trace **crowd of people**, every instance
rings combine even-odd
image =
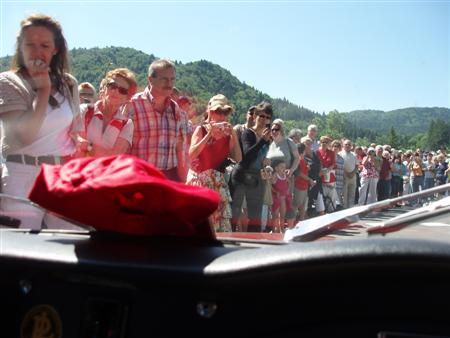
[[[129,154],[144,159],[164,173],[168,179],[217,191],[221,197],[219,207],[210,217],[210,223],[217,232],[245,231],[250,232],[282,232],[300,220],[336,210],[369,203],[445,183],[449,177],[448,161],[444,147],[435,153],[429,152],[396,150],[387,145],[356,146],[348,139],[334,139],[324,134],[319,139],[317,126],[311,124],[304,136],[300,129],[286,130],[283,120],[273,118],[276,113],[269,102],[256,103],[247,110],[245,123],[234,126],[229,122],[235,108],[222,93],[211,97],[200,120],[195,115],[192,99],[176,90],[176,68],[170,60],[160,58],[148,66],[148,85],[139,92],[135,74],[127,68],[119,68],[108,71],[96,90],[96,85],[85,82],[78,85],[76,79],[69,74],[67,45],[60,24],[49,16],[35,13],[22,21],[11,70],[0,74],[0,111],[2,146],[2,192],[21,197],[27,197],[42,164],[61,164],[78,157]],[[26,225],[33,228],[52,227],[52,218],[40,209],[29,207],[26,211],[21,203],[2,201],[1,208],[3,212],[20,211]]]

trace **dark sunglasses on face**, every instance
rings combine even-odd
[[[215,113],[226,116],[230,115],[231,111],[232,110],[226,109],[218,109],[214,111],[217,112]]]
[[[271,119],[271,116],[262,114],[256,116],[258,116],[258,117],[266,119]]]
[[[280,131],[280,128],[272,128],[271,131],[274,132]]]
[[[128,95],[128,89],[126,88],[120,87],[117,83],[113,82],[108,82],[106,86],[110,89],[116,90],[122,95]]]

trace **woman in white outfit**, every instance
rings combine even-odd
[[[17,41],[16,51],[10,71],[0,73],[0,117],[2,128],[2,155],[5,161],[2,174],[2,192],[19,197],[27,197],[42,164],[59,164],[69,159],[75,153],[74,130],[74,121],[79,119],[79,99],[77,82],[68,72],[68,62],[67,45],[60,24],[52,18],[42,14],[35,14],[23,19]],[[42,224],[50,228],[55,219],[38,209],[5,199],[1,201],[2,213],[19,219],[23,228],[40,229]]]
[[[127,110],[129,99],[136,93],[137,85],[134,73],[126,68],[118,68],[108,72],[105,77],[101,82],[99,100],[92,106],[81,104],[82,126],[79,133],[78,144],[78,148],[81,155],[98,157],[115,155],[129,153],[131,147],[134,127],[133,122],[128,115]]]

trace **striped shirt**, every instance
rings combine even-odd
[[[155,109],[155,100],[147,86],[144,91],[135,95],[131,100],[131,105],[130,116],[133,120],[134,124],[133,145],[132,143],[131,154],[147,161],[156,167],[161,170],[169,170],[178,167],[177,152],[177,142],[182,142],[184,147],[186,141],[188,120],[186,114],[178,106],[174,101],[169,98],[166,100],[164,109],[161,113]]]

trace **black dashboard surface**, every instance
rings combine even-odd
[[[279,245],[227,245],[169,238],[139,239],[127,237],[93,238],[89,235],[33,234],[2,230],[0,265],[2,273],[0,280],[0,298],[2,302],[2,337],[30,337],[51,327],[55,338],[59,327],[62,337],[161,337],[186,335],[190,336],[347,337],[376,337],[380,331],[403,332],[425,336],[450,336],[450,246],[442,242],[382,238],[346,241],[341,240]],[[56,319],[50,320],[39,311],[44,305],[56,314]]]

